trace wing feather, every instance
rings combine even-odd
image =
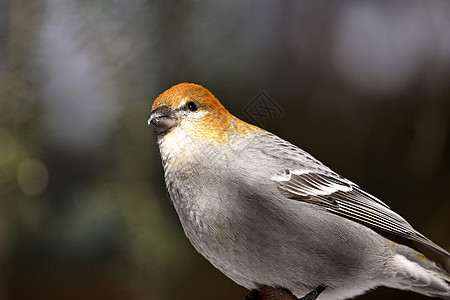
[[[279,189],[287,198],[310,203],[323,207],[328,211],[332,213],[349,219],[374,229],[381,230],[390,234],[418,242],[438,253],[450,257],[450,254],[442,248],[415,230],[409,223],[396,213],[380,200],[373,196],[361,190],[358,186],[334,173],[323,173],[311,171],[285,170],[283,176],[278,176],[273,179],[277,181]]]

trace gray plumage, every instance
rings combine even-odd
[[[158,129],[158,141],[164,168],[167,187],[185,232],[194,247],[217,268],[237,283],[249,289],[256,289],[264,285],[287,288],[300,298],[319,285],[327,287],[318,300],[350,298],[381,285],[412,291],[433,297],[450,298],[450,277],[444,270],[412,248],[400,241],[407,240],[419,243],[448,258],[449,253],[412,228],[405,220],[377,198],[365,192],[352,182],[340,176],[298,147],[270,133],[247,124],[230,115],[230,124],[220,131],[220,142],[204,138],[196,131],[205,126],[204,117],[215,119],[215,110],[202,103],[194,92],[175,107],[168,108],[172,94],[157,100],[149,120]],[[192,99],[200,102],[199,109],[191,112],[182,108]],[[163,127],[168,123],[166,118],[173,120],[168,128]],[[242,127],[249,131],[241,135]]]

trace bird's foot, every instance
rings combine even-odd
[[[246,300],[297,300],[297,298],[288,290],[284,289],[280,287],[274,287],[264,286],[259,290],[253,290],[243,299]]]
[[[316,300],[321,293],[325,290],[325,286],[320,285],[312,291],[301,298],[298,298],[294,295],[288,290],[280,287],[274,287],[264,286],[259,290],[253,290],[246,296],[245,296],[244,300]]]
[[[307,294],[303,297],[298,299],[299,300],[316,300],[319,295],[324,291],[326,287],[319,285],[319,286],[314,289],[314,290]]]

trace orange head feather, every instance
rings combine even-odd
[[[152,110],[164,106],[172,110],[179,109],[191,101],[195,102],[198,107],[198,112],[202,112],[202,119],[185,119],[182,125],[186,131],[203,140],[212,143],[219,143],[228,142],[233,139],[236,135],[241,136],[258,131],[264,131],[259,128],[242,121],[230,114],[212,93],[205,88],[199,85],[191,83],[180,83],[163,92],[154,102],[152,106]]]
[[[198,105],[205,108],[214,109],[222,109],[226,111],[222,104],[218,100],[210,91],[200,85],[192,83],[181,83],[172,87],[161,94],[158,97],[154,102],[152,106],[152,110],[153,110],[162,105],[167,106],[171,108],[176,108],[181,106],[190,100],[196,101]]]

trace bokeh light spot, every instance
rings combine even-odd
[[[40,195],[45,191],[48,185],[49,177],[48,171],[46,166],[41,162],[37,160],[28,159],[24,159],[19,165],[18,176],[18,182],[20,187],[24,194],[31,197]]]

